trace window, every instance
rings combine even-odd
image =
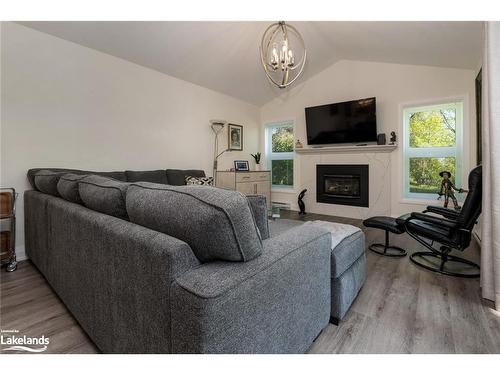
[[[294,178],[294,129],[292,120],[287,122],[267,124],[266,129],[265,136],[267,168],[271,170],[272,186],[275,188],[293,188]]]
[[[451,172],[453,181],[457,187],[461,187],[462,165],[462,137],[463,115],[463,101],[432,105],[405,108],[403,112],[404,120],[404,196],[408,198],[427,199],[435,199],[440,187],[441,178],[438,173],[445,170]]]

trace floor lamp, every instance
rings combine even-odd
[[[216,182],[217,176],[216,174],[218,165],[217,161],[219,156],[220,156],[225,152],[230,150],[226,149],[219,153],[218,150],[218,136],[219,134],[224,128],[227,123],[227,121],[223,120],[210,120],[210,125],[215,135],[214,140],[214,149],[213,170],[214,186],[216,186]]]

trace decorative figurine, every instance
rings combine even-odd
[[[303,148],[303,146],[299,139],[297,139],[295,146],[296,150],[298,148]]]
[[[388,144],[393,145],[395,144],[397,139],[396,134],[393,130],[390,134],[391,135],[390,139],[390,143]]]
[[[303,198],[305,194],[307,191],[307,189],[305,189],[301,191],[298,197],[298,204],[300,211],[299,210],[299,215],[303,215],[306,214],[305,209],[305,205],[303,201]]]
[[[457,191],[459,193],[467,192],[468,191],[461,188],[456,188],[451,179],[452,176],[450,172],[446,171],[443,171],[438,174],[443,178],[441,183],[441,187],[438,193],[438,200],[444,195],[445,197],[444,208],[447,208],[450,197],[454,205],[455,210],[459,211],[461,207],[459,206],[456,197],[455,199],[454,191]]]

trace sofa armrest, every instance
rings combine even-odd
[[[331,236],[329,232],[313,226],[302,226],[264,241],[264,249],[261,256],[249,262],[217,262],[207,263],[178,277],[172,286],[171,295],[173,352],[180,353],[301,353],[307,350],[313,340],[328,323],[330,311],[330,268]]]

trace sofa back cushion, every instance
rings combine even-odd
[[[83,175],[71,173],[69,173],[61,176],[57,185],[57,189],[61,197],[66,200],[75,203],[79,204],[83,204],[82,200],[79,193],[79,181],[87,177],[87,175]]]
[[[128,182],[148,182],[162,184],[168,184],[167,176],[166,174],[166,170],[139,171],[126,170],[125,173]]]
[[[91,175],[79,180],[79,194],[85,206],[93,210],[123,219],[128,220],[125,199],[126,194],[129,183],[95,175]]]
[[[39,170],[34,176],[34,182],[35,188],[41,192],[55,196],[60,196],[57,187],[59,180],[64,173],[60,172],[57,172],[49,170]]]
[[[72,173],[82,175],[97,175],[111,178],[122,181],[126,181],[125,172],[120,171],[104,172],[95,172],[75,169],[57,168],[33,168],[28,170],[27,175],[29,182],[34,189],[38,190],[35,184],[35,176],[39,171],[43,170],[61,173],[61,174],[68,173]]]
[[[255,258],[261,254],[262,248],[262,241],[258,230],[248,201],[245,196],[238,192],[206,186],[175,186],[144,183],[132,183],[129,188],[126,196],[127,210],[131,222],[135,223],[180,239],[189,244],[198,259],[201,263],[215,260],[238,261],[247,261]]]
[[[185,170],[171,169],[167,169],[166,171],[168,183],[170,185],[179,186],[186,185],[186,177],[190,176],[193,177],[205,177],[205,172],[202,170]]]

